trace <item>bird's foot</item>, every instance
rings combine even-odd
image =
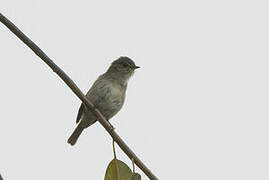
[[[110,126],[112,131],[116,130],[115,129],[113,125],[108,121],[108,122]]]

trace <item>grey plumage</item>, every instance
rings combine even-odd
[[[135,65],[135,64],[130,58],[126,57],[121,57],[114,61],[109,68],[106,73],[100,76],[94,83],[86,95],[86,96],[94,105],[104,116],[108,120],[114,116],[122,107],[124,103],[126,90],[127,86],[128,79],[133,75],[135,69],[140,67]],[[81,104],[79,111],[77,116],[76,123],[79,123],[75,130],[72,134],[68,140],[68,144],[74,145],[82,132],[86,128],[94,124],[97,120],[94,114],[83,105],[85,104]]]

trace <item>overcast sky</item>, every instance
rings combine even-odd
[[[23,0],[2,0],[0,11],[21,29],[26,34],[76,82],[83,92],[87,91],[98,75],[104,73],[112,61],[123,55],[130,56],[140,67],[130,80],[127,91],[127,98],[123,108],[111,121],[116,130],[159,179],[198,180],[265,180],[269,180],[269,112],[269,87],[268,83],[269,75],[269,23],[268,1],[256,0],[227,0],[223,1],[205,0],[172,1],[118,0],[109,1]],[[0,103],[0,172],[5,180],[51,180],[56,179],[75,180],[100,180],[104,178],[106,166],[112,158],[111,138],[99,123],[85,130],[73,148],[66,142],[75,127],[75,119],[81,102],[61,80],[28,48],[5,27],[0,23],[0,80],[1,84]],[[117,147],[118,158],[131,165],[130,159]],[[137,169],[143,179],[147,179],[141,170]]]

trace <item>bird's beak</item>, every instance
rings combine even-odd
[[[138,66],[134,66],[133,69],[137,69],[141,67]]]

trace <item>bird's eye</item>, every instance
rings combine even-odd
[[[124,64],[126,63],[122,64],[122,65],[124,68],[128,67],[128,64]]]

